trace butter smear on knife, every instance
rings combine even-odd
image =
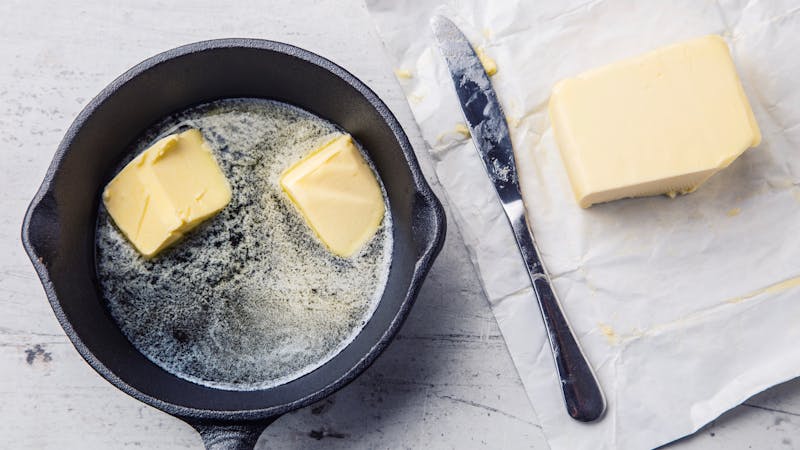
[[[622,198],[666,194],[672,196],[691,192],[718,171],[726,167],[748,148],[759,145],[761,135],[726,44],[719,36],[711,35],[659,49],[644,55],[599,68],[560,82],[554,87],[548,108],[556,139],[578,203],[581,207]]]

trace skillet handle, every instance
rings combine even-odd
[[[253,450],[258,439],[266,427],[276,420],[277,417],[257,421],[226,422],[206,421],[199,421],[187,420],[188,423],[198,431],[203,441],[206,450]]]
[[[415,246],[416,258],[424,258],[426,267],[430,265],[429,259],[439,253],[444,242],[444,238],[446,231],[446,218],[444,210],[440,202],[430,190],[426,193],[420,192],[415,193],[412,209],[412,229],[416,239]]]
[[[57,255],[56,250],[60,237],[60,222],[57,217],[58,207],[52,191],[48,191],[36,197],[29,206],[24,218],[22,229],[22,241],[27,253],[37,270],[41,274],[40,267],[50,262]]]

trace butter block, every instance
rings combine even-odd
[[[383,194],[374,173],[348,135],[341,135],[316,150],[283,172],[280,179],[281,186],[310,227],[329,250],[338,256],[349,257],[359,250],[376,232],[385,214],[385,208]]]
[[[187,232],[225,207],[231,200],[231,188],[199,130],[194,129],[178,134],[170,135],[158,141],[127,164],[104,189],[103,196],[104,205],[117,226],[138,251],[146,258],[151,258],[165,248],[179,239]]]
[[[622,198],[666,194],[671,196],[691,192],[718,171],[726,167],[748,148],[759,145],[761,134],[725,42],[720,36],[710,35],[659,49],[644,55],[599,68],[560,82],[554,87],[549,104],[549,112],[556,140],[577,201],[581,207]]]

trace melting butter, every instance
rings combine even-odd
[[[137,250],[146,258],[151,258],[205,220],[224,208],[231,200],[231,188],[199,130],[192,129],[181,133],[164,137],[140,154],[123,168],[104,189],[103,202],[112,219]]]
[[[278,179],[288,164],[343,132],[333,124],[288,104],[260,99],[224,99],[189,109],[156,123],[132,148],[146,148],[163,137],[190,128],[199,129],[235,193],[227,207],[186,235],[181,242],[162,251],[156,259],[143,259],[109,219],[105,208],[99,207],[96,234],[98,282],[110,315],[137,350],[172,374],[202,385],[238,390],[260,389],[275,386],[306,374],[328,361],[351,342],[371,316],[382,295],[391,266],[393,226],[391,210],[388,206],[380,227],[354,258],[339,258],[322,246],[283,192]],[[371,165],[368,155],[362,152],[365,161]]]
[[[283,172],[280,182],[283,189],[322,242],[336,255],[347,258],[357,252],[377,231],[385,212],[383,195],[374,173],[354,144],[349,134],[344,134],[318,148]]]

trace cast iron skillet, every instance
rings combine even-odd
[[[162,53],[135,66],[105,88],[78,116],[61,143],[40,188],[29,206],[22,229],[22,242],[42,282],[55,314],[79,353],[101,375],[117,387],[141,401],[188,422],[199,431],[207,448],[251,448],[265,427],[282,414],[315,402],[347,384],[367,368],[388,344],[404,320],[443,241],[446,226],[443,209],[423,177],[405,133],[387,107],[368,87],[342,68],[313,53],[279,42],[245,39],[226,39],[195,43]],[[369,153],[387,189],[394,226],[393,258],[386,289],[374,314],[356,338],[338,355],[313,372],[278,387],[254,391],[234,391],[205,387],[179,378],[161,369],[137,351],[114,324],[100,297],[95,266],[94,231],[100,192],[131,143],[153,123],[170,114],[200,103],[231,97],[255,97],[279,100],[301,107],[338,124],[360,141]]]

